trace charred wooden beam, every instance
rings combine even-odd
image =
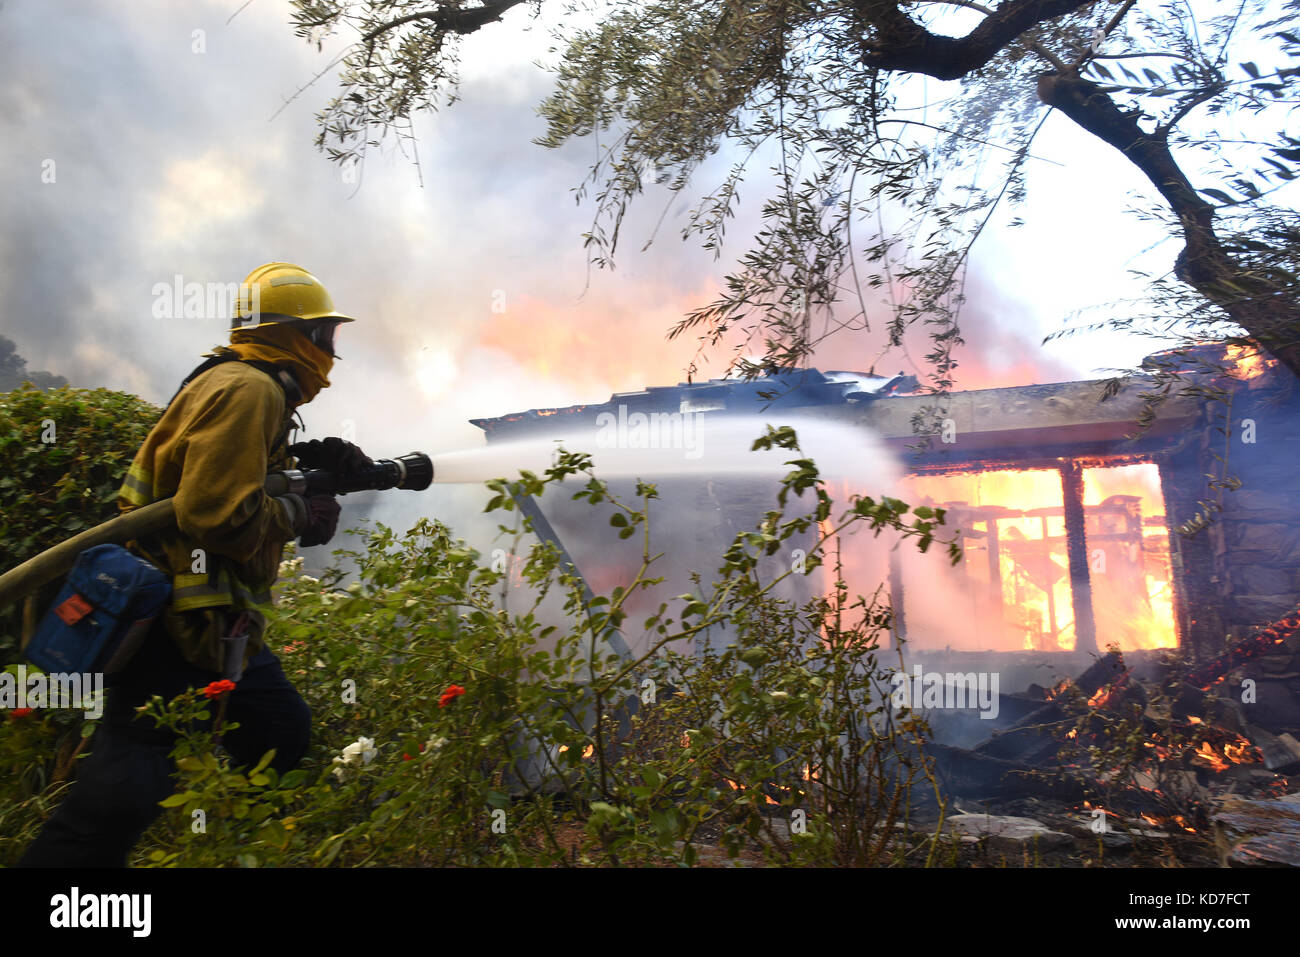
[[[1067,548],[1076,640],[1075,651],[1096,652],[1098,648],[1092,602],[1092,593],[1088,557],[1083,496],[1082,467],[1077,460],[1071,460],[1060,466],[1067,540]]]
[[[1104,381],[1082,381],[955,392],[938,401],[934,395],[888,396],[837,410],[833,416],[864,425],[915,465],[924,468],[962,470],[975,467],[1004,467],[1008,468],[1055,467],[1059,459],[1095,456],[1117,463],[1127,455],[1134,461],[1146,460],[1184,438],[1200,412],[1195,398],[1176,396],[1164,403],[1154,424],[1130,441],[1147,402],[1142,398],[1151,381],[1140,375],[1109,400],[1101,401],[1107,387]],[[955,440],[950,445],[936,440],[928,451],[908,454],[918,444],[914,420],[940,414],[955,427]],[[827,416],[827,408],[803,406],[798,411]]]
[[[1050,700],[1003,729],[995,732],[973,750],[980,754],[1001,759],[1015,759],[1028,764],[1050,759],[1061,744],[1052,733],[1054,727],[1069,719],[1070,715],[1062,702],[1064,689]],[[1075,690],[1091,700],[1102,688],[1124,684],[1124,695],[1107,702],[1107,706],[1118,706],[1123,700],[1135,698],[1145,703],[1145,696],[1140,687],[1127,681],[1129,672],[1121,653],[1109,652],[1093,663],[1070,684]]]
[[[926,751],[934,760],[940,781],[950,793],[990,798],[1006,798],[1024,796],[1048,797],[1068,801],[1082,800],[1086,795],[1086,783],[1065,771],[1045,769],[928,741]]]
[[[1290,615],[1262,629],[1254,635],[1237,641],[1227,652],[1204,663],[1188,676],[1187,683],[1194,688],[1207,691],[1238,666],[1269,651],[1283,647],[1300,628],[1300,609]]]

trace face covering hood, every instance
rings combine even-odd
[[[303,334],[286,323],[254,329],[237,329],[232,331],[230,348],[243,359],[267,361],[289,367],[297,380],[303,394],[302,404],[309,402],[323,389],[329,386],[328,376],[334,361],[333,357],[316,346]]]

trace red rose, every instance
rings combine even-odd
[[[25,717],[33,713],[34,709],[30,707],[23,707],[12,709],[9,714],[9,719],[17,719]]]
[[[235,689],[237,685],[232,681],[224,679],[211,683],[203,689],[203,694],[209,699],[218,698]]]
[[[465,693],[465,689],[459,685],[452,684],[443,692],[438,703],[440,708],[444,707],[457,697]]]

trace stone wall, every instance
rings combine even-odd
[[[1209,427],[1202,434],[1202,472],[1221,472],[1224,466],[1214,461],[1212,453],[1226,454],[1226,472],[1242,480],[1242,488],[1222,493],[1223,512],[1207,532],[1214,560],[1216,593],[1223,622],[1233,636],[1245,635],[1258,626],[1271,623],[1295,609],[1300,599],[1300,396],[1290,383],[1260,376],[1236,389],[1231,399],[1231,425],[1226,436]]]

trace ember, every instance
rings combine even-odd
[[[1280,648],[1300,630],[1300,608],[1297,611],[1259,631],[1256,635],[1238,641],[1229,652],[1212,660],[1199,668],[1189,676],[1188,683],[1204,691],[1221,681],[1234,668],[1275,648]]]

